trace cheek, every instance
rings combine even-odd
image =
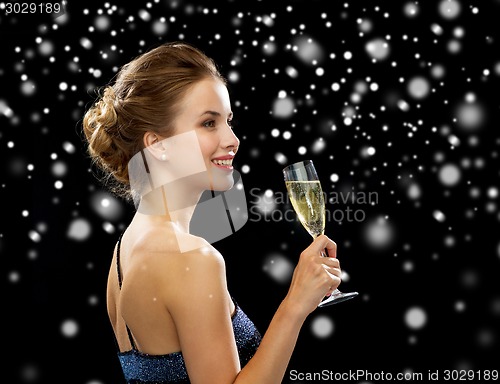
[[[199,142],[199,147],[202,153],[202,155],[206,162],[210,162],[211,157],[212,158],[214,154],[217,150],[217,142],[213,137],[201,136],[203,137],[198,136]]]

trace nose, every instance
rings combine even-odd
[[[226,149],[232,148],[231,149],[235,152],[236,152],[239,145],[240,141],[232,129],[228,124],[223,131],[221,139],[221,146]]]

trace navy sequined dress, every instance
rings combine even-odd
[[[118,352],[118,356],[124,375],[127,384],[189,384],[190,382],[182,353],[181,351],[163,355],[152,355],[143,353],[137,350],[130,331],[127,326],[129,338],[132,346],[131,350],[123,352]],[[232,317],[232,324],[241,366],[243,368],[254,355],[261,341],[261,336],[253,323],[235,301],[235,311]],[[120,288],[122,284],[119,261],[120,257],[120,249],[121,235],[117,247],[117,265]]]

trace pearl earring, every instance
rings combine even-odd
[[[161,162],[162,161],[166,161],[167,159],[167,157],[166,153],[162,153],[160,157]]]

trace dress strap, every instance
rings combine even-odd
[[[117,273],[119,285],[119,286],[121,290],[122,284],[122,278],[120,264],[120,250],[123,233],[121,233],[118,239],[117,246],[116,256],[117,260],[116,259],[117,269]]]
[[[117,264],[117,273],[118,277],[119,287],[121,290],[122,284],[122,277],[120,265],[120,255],[121,241],[123,236],[123,232],[119,237],[117,244],[116,258],[117,258],[116,262]],[[133,349],[135,350],[136,346],[130,330],[128,326],[125,323],[130,343]]]

